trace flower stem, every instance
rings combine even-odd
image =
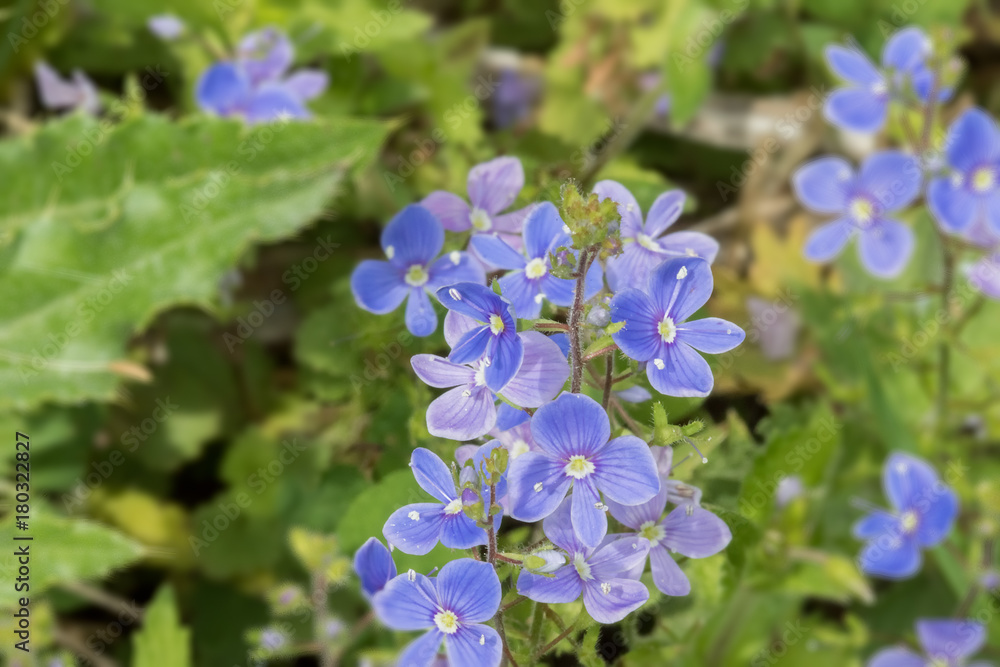
[[[611,396],[611,391],[614,380],[614,354],[613,350],[606,353],[606,370],[603,388],[602,406],[607,412]]]
[[[536,660],[550,651],[564,639],[570,635],[575,630],[575,623],[565,629],[551,641],[541,648],[535,656]]]
[[[939,432],[943,435],[947,429],[948,417],[948,403],[950,364],[950,348],[951,344],[949,323],[951,319],[950,309],[952,298],[955,258],[951,248],[946,244],[946,239],[941,238],[942,250],[943,269],[941,299],[942,309],[946,315],[942,329],[938,353],[938,388],[936,401]]]
[[[590,251],[588,247],[580,251],[579,262],[576,273],[576,283],[574,293],[574,299],[569,318],[569,327],[571,362],[571,371],[572,375],[571,388],[571,393],[580,393],[582,385],[583,362],[582,358],[581,321],[583,314],[584,298],[586,277],[590,262]]]
[[[507,560],[499,558],[496,533],[493,520],[490,511],[496,502],[496,483],[489,485],[490,492],[489,505],[487,511],[487,534],[488,538],[487,549],[487,561],[495,567],[498,560]],[[504,607],[499,607],[494,617],[494,623],[502,645],[504,654],[512,667],[518,667],[510,651],[506,637],[503,619]]]

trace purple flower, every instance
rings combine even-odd
[[[474,234],[498,234],[511,245],[520,247],[519,235],[525,218],[532,206],[504,214],[500,213],[512,205],[524,185],[524,172],[520,160],[515,157],[502,157],[474,166],[468,174],[467,189],[472,208],[460,197],[447,191],[433,191],[420,202],[440,219],[445,229],[458,232],[472,230]]]
[[[416,448],[411,456],[410,466],[418,483],[424,491],[433,496],[438,502],[409,504],[392,513],[383,528],[383,534],[390,545],[408,554],[425,555],[440,541],[446,548],[465,549],[487,543],[486,531],[465,515],[460,495],[448,466],[435,454],[424,448]],[[496,514],[495,522],[498,527],[502,516]]]
[[[506,68],[501,71],[496,90],[492,98],[492,107],[494,124],[501,130],[517,124],[528,117],[540,94],[540,85],[537,78],[512,68]]]
[[[966,659],[977,652],[985,642],[986,638],[985,628],[982,624],[969,620],[939,619],[917,620],[916,627],[918,639],[924,654],[923,656],[907,648],[891,648],[881,650],[869,660],[866,667],[959,667],[966,664]],[[989,667],[989,663],[977,662],[969,667]]]
[[[949,532],[958,512],[958,502],[955,493],[940,481],[935,471],[925,462],[907,454],[896,452],[887,459],[883,472],[883,487],[894,511],[876,510],[858,522],[854,527],[855,537],[868,540],[859,557],[860,567],[866,573],[887,578],[906,578],[918,573],[922,563],[921,549],[933,546],[941,542]]]
[[[663,79],[662,73],[658,71],[649,71],[643,73],[639,76],[638,83],[639,87],[642,91],[647,92],[655,88],[659,87]],[[668,93],[664,93],[657,98],[654,108],[654,114],[659,118],[666,118],[670,111],[672,99]]]
[[[1000,131],[992,118],[980,109],[970,109],[957,119],[949,129],[945,144],[945,155],[951,174],[933,179],[928,187],[927,198],[929,208],[944,231],[959,233],[972,229],[978,224],[985,226],[996,236],[1000,236]]]
[[[420,379],[430,386],[441,388],[452,388],[433,401],[428,409],[426,419],[429,432],[434,436],[463,441],[480,437],[494,428],[497,422],[497,393],[486,386],[485,374],[488,369],[481,360],[470,364],[457,364],[434,355],[420,354],[411,358],[411,364]],[[557,345],[543,334],[528,331],[517,334],[523,344],[523,360],[515,375],[500,391],[507,400],[521,407],[536,408],[550,401],[562,388],[569,375],[569,368]]]
[[[531,433],[530,424],[530,420],[525,420],[517,424],[506,429],[501,430],[499,425],[491,431],[490,435],[496,438],[508,450],[511,460],[519,456],[530,451],[539,451],[539,448],[535,442]]]
[[[52,110],[66,109],[75,110],[79,109],[90,114],[97,114],[101,107],[96,87],[90,79],[79,69],[75,69],[72,73],[72,80],[63,79],[55,69],[51,68],[46,62],[38,61],[34,67],[36,82],[41,103],[46,108]]]
[[[901,97],[909,87],[913,89],[922,101],[927,102],[934,84],[934,77],[926,62],[932,50],[931,41],[919,28],[911,27],[897,32],[887,41],[882,54],[882,70],[878,69],[860,49],[833,45],[826,48],[826,58],[833,72],[850,85],[846,88],[836,90],[828,97],[824,110],[826,118],[832,123],[845,129],[862,132],[874,132],[879,130],[885,122],[890,101]],[[951,94],[951,90],[939,90],[936,97],[937,102],[945,101]]]
[[[584,395],[563,393],[554,401],[538,409],[531,421],[532,435],[540,451],[524,453],[512,461],[508,474],[510,515],[519,520],[529,522],[537,521],[553,513],[572,487],[572,524],[582,544],[593,547],[600,543],[607,531],[606,505],[602,501],[602,495],[623,504],[639,504],[652,498],[660,488],[655,462],[647,444],[638,437],[627,435],[610,440],[609,418],[599,403]]]
[[[793,177],[793,185],[799,199],[809,208],[819,213],[838,215],[836,219],[819,227],[807,240],[804,252],[808,259],[819,262],[827,261],[839,254],[852,236],[857,235],[859,255],[862,263],[871,274],[883,278],[895,277],[902,271],[914,249],[914,234],[906,225],[885,215],[909,205],[919,193],[923,176],[916,159],[897,151],[887,151],[870,156],[856,175],[846,160],[836,157],[820,158],[801,167]]]
[[[549,255],[561,247],[571,247],[572,241],[556,208],[551,202],[545,202],[534,207],[524,222],[524,255],[496,235],[479,234],[472,238],[471,245],[475,252],[491,266],[511,271],[499,279],[502,295],[510,300],[518,317],[522,319],[536,319],[540,315],[543,299],[560,306],[570,306],[574,298],[575,280],[556,278],[551,272],[552,268]],[[585,287],[585,297],[589,299],[600,291],[603,286],[600,263],[594,262],[588,272]]]
[[[239,116],[252,123],[288,118],[308,118],[309,114],[304,102],[321,94],[328,84],[328,77],[323,71],[303,69],[286,76],[293,59],[292,46],[285,35],[273,28],[268,28],[246,36],[241,42],[234,61],[217,63],[203,73],[197,85],[196,98],[201,108],[221,116]]]
[[[397,569],[389,551],[376,537],[370,537],[355,554],[353,564],[354,569],[360,581],[362,590],[366,597],[370,598],[383,589],[388,582],[397,575]]]
[[[524,343],[517,333],[514,314],[509,301],[497,295],[489,288],[473,282],[461,282],[448,287],[442,287],[436,293],[440,302],[448,309],[475,320],[477,325],[463,334],[453,346],[448,358],[453,364],[464,364],[482,360],[485,386],[498,393],[512,380],[522,364],[524,353]]]
[[[571,525],[571,515],[575,508],[571,499],[566,498],[543,523],[544,534],[552,543],[567,552],[569,563],[558,569],[551,578],[522,571],[518,577],[517,589],[519,593],[535,601],[546,603],[566,603],[574,601],[582,595],[585,608],[595,621],[605,624],[615,623],[643,605],[649,598],[648,588],[627,573],[643,563],[649,551],[649,544],[646,540],[634,537],[612,538],[596,548],[583,543]]]
[[[729,527],[711,512],[693,504],[680,505],[663,518],[668,499],[668,490],[665,484],[656,496],[648,502],[634,506],[624,506],[609,500],[608,505],[610,513],[624,525],[634,530],[636,536],[647,539],[650,546],[649,553],[654,584],[664,595],[683,596],[690,593],[690,582],[671,555],[674,551],[690,558],[704,558],[717,554],[728,545],[732,537]],[[644,560],[632,573],[638,577],[642,571]]]
[[[621,237],[624,244],[624,252],[609,259],[607,263],[608,284],[614,293],[627,288],[643,288],[650,272],[667,258],[689,256],[700,257],[711,263],[718,253],[719,245],[714,239],[704,233],[684,231],[662,235],[680,216],[684,208],[685,194],[679,190],[668,191],[660,195],[652,205],[644,223],[641,210],[634,196],[622,184],[609,180],[597,182],[593,191],[602,199],[610,199],[618,204],[618,209],[621,216]]]
[[[745,332],[733,323],[717,318],[709,318],[688,322],[688,318],[706,303],[713,290],[713,280],[709,264],[701,258],[677,258],[665,261],[648,276],[647,292],[629,287],[615,295],[611,303],[613,322],[625,322],[624,327],[612,335],[613,340],[627,356],[641,362],[648,362],[646,372],[652,387],[662,394],[679,397],[708,395],[715,382],[709,365],[695,350],[713,354],[730,351],[745,339]]]
[[[403,301],[407,300],[405,320],[408,330],[415,336],[428,336],[437,328],[437,317],[428,293],[451,284],[470,281],[482,283],[486,279],[481,267],[464,252],[454,251],[434,261],[444,244],[444,232],[438,220],[428,210],[416,205],[409,205],[396,215],[382,231],[381,245],[388,261],[364,260],[354,271],[351,277],[351,286],[356,302],[364,309],[377,314],[386,314],[396,309]]]
[[[467,559],[447,562],[434,579],[410,571],[395,578],[373,599],[373,607],[380,620],[392,629],[408,631],[427,629],[426,633],[408,645],[400,656],[397,664],[407,667],[426,667],[434,663],[443,640],[447,654],[447,664],[453,667],[479,666],[494,667],[500,664],[502,651],[499,637],[495,630],[483,624],[496,614],[501,598],[501,586],[492,564]]]
[[[186,29],[185,23],[178,17],[172,14],[167,13],[153,16],[147,20],[147,26],[152,33],[161,39],[168,41],[174,40],[181,36]]]

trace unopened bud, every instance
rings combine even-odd
[[[589,312],[586,318],[586,322],[591,325],[600,328],[607,326],[610,322],[610,311],[599,305],[595,305]]]
[[[547,549],[535,552],[525,557],[523,562],[526,569],[532,572],[543,574],[549,574],[555,572],[567,562],[564,554],[555,550]]]

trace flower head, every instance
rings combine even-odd
[[[494,391],[499,392],[512,380],[522,364],[524,353],[524,343],[517,333],[514,312],[508,300],[497,295],[489,288],[481,284],[470,282],[462,282],[439,288],[436,294],[439,300],[445,307],[469,318],[476,323],[453,344],[448,360],[455,364],[464,364],[481,361],[484,385]]]
[[[572,242],[556,207],[549,201],[535,206],[524,221],[524,253],[519,252],[496,235],[481,234],[473,237],[471,244],[477,254],[492,266],[511,271],[499,280],[502,294],[510,300],[519,318],[534,319],[540,315],[543,299],[562,307],[571,305],[574,297],[575,281],[556,277],[552,273],[550,255],[558,248],[571,246]],[[585,288],[585,299],[594,296],[603,286],[600,263],[594,262],[587,274]]]
[[[973,108],[965,112],[950,126],[945,143],[945,156],[950,173],[932,180],[928,186],[927,199],[929,208],[941,227],[948,232],[961,233],[983,227],[995,237],[1000,237],[1000,130],[993,119],[982,110]]]
[[[887,459],[883,472],[883,486],[893,511],[876,510],[854,525],[854,536],[868,541],[859,556],[860,568],[866,573],[887,578],[906,578],[918,573],[922,563],[921,549],[936,545],[944,539],[952,527],[958,511],[958,502],[955,493],[941,482],[936,472],[925,462],[907,454],[896,452]]]
[[[614,293],[627,288],[643,288],[650,271],[665,260],[674,257],[700,257],[711,263],[718,253],[719,245],[714,239],[704,233],[685,231],[663,234],[679,218],[684,209],[685,195],[681,190],[671,190],[660,195],[652,205],[644,223],[641,210],[632,193],[619,183],[611,180],[597,182],[593,191],[602,199],[610,199],[618,204],[618,209],[621,216],[621,236],[624,247],[622,254],[611,257],[607,263],[608,284]]]
[[[611,439],[609,418],[599,403],[584,395],[564,393],[554,401],[539,408],[531,419],[531,431],[539,451],[527,452],[512,460],[508,474],[510,515],[522,521],[537,521],[553,513],[572,487],[572,524],[582,544],[593,547],[600,543],[607,531],[606,507],[601,496],[625,504],[635,504],[647,501],[661,488],[653,456],[645,442],[632,435]]]
[[[168,41],[174,40],[180,37],[186,30],[186,25],[180,18],[172,14],[166,13],[149,17],[147,22],[147,26],[152,33],[161,39]]]
[[[381,621],[395,630],[428,630],[425,634],[410,643],[400,656],[397,664],[409,667],[427,667],[435,661],[440,645],[444,642],[448,664],[452,667],[478,666],[495,667],[500,664],[502,651],[499,636],[491,627],[484,625],[497,611],[501,598],[501,586],[491,563],[462,559],[446,563],[434,579],[411,571],[394,578],[373,600],[374,610]]]
[[[406,324],[410,332],[417,336],[427,336],[437,328],[437,317],[428,294],[446,285],[469,281],[484,283],[485,276],[480,266],[464,252],[454,251],[436,260],[444,242],[444,232],[438,220],[424,208],[410,204],[394,217],[384,229],[381,236],[381,244],[388,261],[366,260],[360,263],[351,276],[351,286],[356,302],[364,309],[377,314],[385,314],[393,311],[406,299]]]
[[[44,62],[37,62],[34,67],[35,77],[41,102],[44,107],[55,110],[59,109],[80,110],[92,114],[97,114],[101,107],[96,86],[82,71],[77,69],[73,71],[71,80],[63,79],[57,71]]]
[[[857,174],[844,159],[834,157],[821,158],[802,166],[792,178],[797,197],[809,208],[819,213],[837,215],[836,219],[817,228],[807,240],[804,251],[807,258],[819,262],[827,261],[839,254],[852,236],[858,236],[858,251],[862,263],[871,274],[883,278],[896,277],[905,266],[914,248],[914,234],[907,226],[887,215],[910,204],[919,194],[922,181],[921,169],[915,159],[898,151],[888,151],[869,156]]]
[[[670,259],[662,263],[649,275],[646,293],[630,287],[620,292],[611,300],[612,322],[625,322],[623,328],[612,335],[613,340],[626,355],[641,362],[647,362],[647,376],[654,389],[669,396],[707,396],[715,383],[709,365],[695,350],[715,354],[731,350],[744,340],[745,334],[741,328],[730,322],[717,318],[686,321],[706,303],[713,290],[713,278],[708,264],[704,259],[690,257]]]
[[[389,551],[376,537],[371,537],[359,548],[354,557],[353,566],[361,584],[362,591],[368,599],[384,588],[387,582],[397,575],[397,569]]]
[[[428,553],[439,541],[448,548],[464,549],[483,544],[487,541],[486,531],[464,513],[461,497],[448,466],[435,454],[424,448],[416,448],[411,456],[410,466],[417,482],[423,490],[434,497],[438,502],[409,504],[392,513],[383,528],[383,535],[391,545],[408,554],[422,555]],[[498,527],[502,517],[498,513],[495,517],[495,522]]]
[[[522,571],[518,579],[518,592],[532,600],[545,603],[565,603],[574,601],[582,595],[585,608],[595,621],[606,624],[618,622],[628,614],[642,606],[649,598],[648,589],[628,573],[644,563],[649,551],[649,543],[644,539],[626,536],[608,540],[596,547],[584,544],[572,526],[572,500],[567,497],[543,523],[544,534],[553,544],[566,552],[568,563],[557,569],[551,578]]]
[[[917,636],[924,655],[922,656],[907,648],[894,648],[884,649],[875,654],[867,664],[867,667],[959,667],[966,664],[966,659],[976,653],[986,641],[986,630],[982,624],[969,620],[941,619],[923,619],[916,622]]]

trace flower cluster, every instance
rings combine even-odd
[[[688,595],[691,586],[672,554],[698,559],[719,553],[732,539],[727,524],[700,505],[701,491],[671,478],[672,449],[650,443],[640,426],[612,420],[612,403],[648,400],[652,396],[641,381],[643,370],[654,390],[673,396],[705,396],[713,386],[712,370],[696,350],[712,354],[729,351],[745,339],[737,325],[717,318],[692,319],[712,295],[711,263],[719,248],[712,238],[693,232],[665,233],[683,212],[684,194],[673,190],[657,198],[644,221],[636,199],[621,184],[602,180],[588,196],[573,190],[570,213],[549,202],[536,202],[508,213],[525,181],[518,159],[505,156],[474,167],[467,178],[470,204],[456,195],[438,191],[400,212],[385,227],[380,241],[385,260],[362,260],[350,278],[357,305],[378,315],[394,311],[405,302],[405,326],[416,336],[434,333],[443,306],[445,354],[416,354],[410,361],[415,374],[429,386],[446,390],[431,402],[425,417],[430,435],[459,442],[451,462],[422,446],[413,451],[410,464],[416,483],[428,496],[394,510],[381,531],[391,549],[422,556],[438,545],[473,556],[450,561],[435,573],[397,572],[390,551],[374,537],[355,554],[355,570],[379,620],[393,629],[427,631],[405,649],[400,664],[428,665],[443,659],[450,665],[498,665],[507,647],[499,604],[503,587],[540,605],[581,600],[589,616],[600,623],[616,623],[650,599],[643,576],[650,562],[652,584],[666,595]],[[504,516],[526,523],[540,522],[544,541],[529,548],[505,543],[500,533]],[[602,364],[609,378],[589,396],[581,381],[591,362]],[[618,379],[611,376],[617,360],[629,364]],[[613,382],[630,379],[629,386],[612,387]],[[554,320],[568,309],[567,324]]]
[[[888,150],[871,155],[856,169],[840,157],[822,157],[803,166],[793,177],[793,188],[803,204],[813,212],[833,218],[813,232],[806,243],[804,254],[813,261],[826,262],[838,255],[852,238],[856,238],[860,262],[875,277],[890,279],[902,273],[915,249],[915,233],[901,220],[916,201],[924,203],[943,234],[957,236],[986,250],[967,273],[973,286],[991,298],[1000,298],[1000,259],[995,251],[1000,247],[1000,132],[994,119],[976,107],[959,112],[946,132],[937,132],[935,124],[944,104],[953,97],[956,61],[937,54],[931,39],[916,27],[898,31],[887,41],[879,67],[856,47],[831,46],[826,49],[827,62],[834,73],[848,85],[831,93],[824,108],[826,118],[838,127],[854,132],[873,133],[882,130],[889,119],[898,119],[908,144],[904,150]],[[922,118],[922,127],[912,126],[915,114]],[[938,134],[944,134],[939,143],[933,141]]]

